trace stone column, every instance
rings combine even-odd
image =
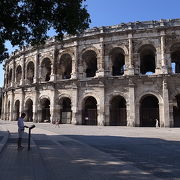
[[[161,33],[161,64],[162,74],[167,74],[167,68],[165,56],[165,33],[163,30]]]
[[[15,68],[16,70],[15,63],[15,59],[13,59],[13,64],[12,75],[11,86],[12,88],[15,84]]]
[[[6,93],[2,93],[2,99],[1,108],[2,106],[1,113],[1,117],[0,117],[2,120],[6,120],[4,118],[4,109],[5,111],[4,107],[5,99],[4,94]]]
[[[34,100],[33,105],[33,122],[37,122],[35,123],[39,122],[38,119],[38,92],[39,91],[35,90]]]
[[[34,72],[34,76],[33,83],[37,83],[38,81],[39,65],[39,51],[38,48],[35,56]]]
[[[12,89],[11,94],[11,98],[10,103],[11,101],[10,108],[10,116],[9,121],[13,121],[14,119],[13,120],[14,114],[14,93]]]
[[[25,72],[25,66],[26,68],[25,63],[25,55],[23,55],[22,64],[22,74],[21,83],[19,84],[22,84],[24,86],[26,82],[27,76],[27,72]]]
[[[56,49],[54,45],[54,47],[52,59],[51,70],[50,81],[54,81],[55,79],[55,66],[56,68],[55,61],[55,57]]]
[[[173,110],[173,101],[171,100],[169,100],[169,115],[170,127],[174,127],[174,123]]]
[[[96,73],[96,76],[101,77],[105,76],[104,75],[104,39],[102,36],[100,39],[100,47],[101,47],[99,55],[98,54],[97,64],[98,68],[97,66],[98,69]]]
[[[139,127],[140,125],[140,103],[138,102],[139,103],[135,103],[135,108],[136,106],[135,111],[135,127]]]
[[[128,35],[129,49],[129,56],[128,61],[129,59],[128,66],[129,66],[128,69],[128,73],[126,74],[130,75],[134,75],[134,71],[133,58],[133,47],[132,38],[132,34],[130,34]]]
[[[164,103],[163,101],[163,105],[162,109],[163,107],[163,112],[162,117],[163,115],[164,122],[160,122],[162,127],[170,127],[170,122],[169,107],[169,98],[167,85],[167,81],[165,78],[163,81],[163,97]]]
[[[74,44],[75,48],[74,46],[75,51],[74,56],[72,59],[72,68],[71,79],[77,79],[77,73],[78,59],[78,41],[75,41]]]
[[[50,120],[52,124],[53,120],[55,120],[55,112],[56,98],[56,91],[54,88],[51,93],[51,97],[50,106],[50,116],[51,114],[50,119]]]
[[[138,53],[133,53],[134,67],[134,73],[135,75],[139,75],[140,73],[140,60],[141,62],[140,58],[140,54]]]
[[[99,89],[101,95],[99,97],[99,101],[100,101],[98,105],[97,104],[97,108],[98,118],[97,116],[98,125],[105,125],[105,108],[104,93],[104,85],[100,85],[102,86],[101,89]]]
[[[134,86],[135,86],[131,79],[129,79],[129,99],[128,106],[130,107],[127,107],[127,126],[129,126],[134,127],[135,125],[135,93]]]
[[[72,119],[71,123],[74,124],[78,124],[78,118],[77,120],[78,116],[78,113],[77,115],[78,109],[78,95],[77,86],[76,86],[74,87],[73,88],[72,97],[71,102],[72,100],[71,105],[72,115]]]
[[[25,93],[23,89],[21,91],[21,99],[19,113],[21,114],[19,114],[20,116],[23,111],[24,113],[24,105]]]

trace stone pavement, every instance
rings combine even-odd
[[[137,168],[132,164],[128,162],[123,161],[114,157],[107,153],[99,150],[87,144],[69,137],[60,134],[55,132],[49,131],[44,128],[38,128],[42,125],[36,125],[39,126],[32,130],[32,143],[31,150],[27,152],[27,134],[25,134],[25,139],[23,143],[25,147],[22,151],[17,151],[17,125],[13,123],[7,123],[3,125],[8,129],[10,133],[9,138],[3,150],[0,155],[0,180],[42,180],[50,179],[55,180],[101,180],[132,179],[139,179],[137,180],[146,179],[159,179],[155,177],[150,173]],[[56,129],[50,125],[54,130]]]
[[[7,141],[9,136],[9,132],[8,131],[4,126],[0,124],[0,153],[2,151]]]

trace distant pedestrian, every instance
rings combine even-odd
[[[17,145],[18,143],[18,149],[23,149],[23,147],[21,145],[22,139],[24,132],[24,128],[28,126],[25,126],[24,123],[24,119],[26,115],[27,114],[23,113],[22,112],[21,117],[18,118],[18,124],[17,122],[18,126],[18,140]]]
[[[58,127],[60,127],[60,124],[59,120],[56,120],[55,125]]]
[[[158,119],[154,119],[156,120],[156,128],[160,127],[159,126],[159,122]]]

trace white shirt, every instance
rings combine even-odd
[[[20,117],[18,119],[18,128],[22,130],[24,129],[24,119]]]

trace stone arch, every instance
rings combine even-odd
[[[174,73],[180,73],[180,42],[178,43],[173,44],[170,48],[171,65],[172,71]]]
[[[71,55],[67,53],[63,53],[60,57],[57,70],[57,74],[59,74],[62,78],[63,79],[69,79],[71,78],[72,68],[72,57]]]
[[[19,85],[22,79],[22,69],[21,65],[18,65],[16,69],[16,81],[17,85]]]
[[[142,96],[141,97],[140,102],[139,100],[140,106],[139,112],[140,114],[140,126],[143,127],[155,127],[156,123],[156,118],[159,122],[159,126],[160,125],[160,121],[159,104],[160,104],[159,100],[156,96],[151,93],[152,94],[146,94]]]
[[[128,48],[124,45],[119,45],[113,44],[115,45],[112,45],[108,48],[107,53],[107,55],[110,55],[113,49],[118,48],[122,50],[123,54],[127,56],[129,53]]]
[[[33,61],[29,61],[27,64],[26,71],[26,79],[28,84],[32,84],[34,79],[34,72],[35,74],[34,70],[35,72],[34,68],[35,70],[34,62]]]
[[[142,45],[139,49],[138,52],[140,56],[140,73],[142,74],[146,74],[151,75],[149,74],[155,73],[156,65],[156,58],[157,60],[156,53],[156,48],[151,44],[146,44]]]
[[[82,124],[87,125],[97,125],[97,112],[98,108],[97,107],[97,102],[96,98],[95,98],[92,96],[87,96],[83,99],[82,106]]]
[[[14,120],[17,121],[20,115],[20,100],[16,99],[18,100],[15,100],[14,107]]]
[[[109,124],[112,125],[127,126],[127,112],[126,103],[127,105],[125,98],[119,95],[117,95],[112,97],[109,103],[110,105],[109,104],[110,111],[109,109],[110,113],[110,119]]]
[[[51,63],[52,65],[51,59],[47,58],[43,58],[45,59],[42,59],[41,66],[41,75],[42,81],[50,81],[50,77],[52,69],[51,68]]]
[[[29,98],[25,101],[25,110],[26,116],[25,121],[29,122],[33,122],[33,100]]]
[[[123,75],[125,70],[125,53],[123,49],[118,47],[114,47],[113,50],[112,48],[109,54],[111,61],[112,75],[114,76]]]

